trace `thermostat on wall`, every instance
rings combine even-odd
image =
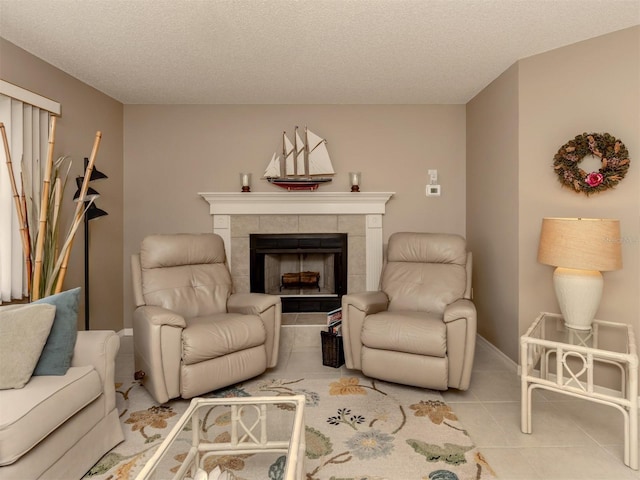
[[[440,196],[441,194],[441,185],[436,185],[430,184],[426,186],[426,196]]]

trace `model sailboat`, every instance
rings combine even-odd
[[[288,190],[316,190],[319,184],[332,181],[331,175],[335,174],[326,145],[326,140],[313,133],[305,127],[304,140],[300,137],[296,126],[293,144],[283,131],[283,156],[284,160],[281,164],[280,158],[275,152],[264,173],[264,177],[270,182]]]

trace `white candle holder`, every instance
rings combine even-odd
[[[240,177],[242,188],[241,192],[250,192],[251,177],[251,173],[240,173]]]
[[[358,192],[360,191],[359,186],[361,178],[361,172],[351,172],[350,171],[349,176],[351,187],[351,192]]]

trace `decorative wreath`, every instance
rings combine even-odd
[[[570,188],[577,192],[581,192],[590,195],[616,186],[625,176],[630,164],[628,150],[622,142],[609,134],[583,133],[563,145],[554,156],[554,168],[562,185]],[[589,154],[594,155],[601,159],[601,168],[596,172],[587,173],[579,167],[580,161]]]

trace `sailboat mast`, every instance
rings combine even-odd
[[[299,175],[298,168],[298,164],[297,160],[298,154],[298,149],[297,140],[298,136],[297,132],[298,126],[295,126],[294,132],[293,153],[294,175]]]
[[[287,157],[285,140],[286,132],[287,131],[283,131],[282,138],[283,163],[282,161],[280,167],[281,172],[280,176],[286,176],[286,159]]]
[[[309,166],[309,150],[308,133],[308,129],[306,125],[305,126],[305,137],[304,158],[305,170],[309,176],[310,173]]]

